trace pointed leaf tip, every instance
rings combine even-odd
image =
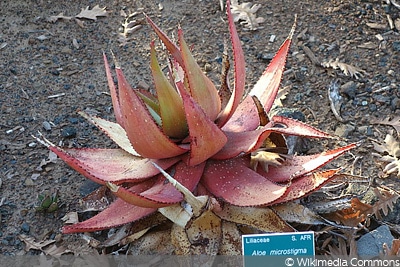
[[[208,159],[222,149],[227,142],[227,137],[224,133],[205,113],[202,109],[184,89],[180,89],[180,92],[183,99],[189,131],[190,141],[190,155],[188,165],[193,166],[199,164]]]
[[[234,65],[234,84],[233,91],[229,100],[227,104],[218,117],[217,124],[221,127],[228,121],[233,114],[240,103],[244,93],[245,85],[245,64],[244,55],[240,40],[235,26],[233,17],[231,13],[230,5],[230,1],[227,1],[227,11],[228,21],[233,51]]]
[[[61,231],[65,234],[77,233],[86,232],[92,232],[101,230],[108,229],[126,224],[132,222],[136,221],[149,215],[155,212],[158,209],[151,208],[147,208],[137,207],[130,204],[126,202],[121,199],[116,199],[110,206],[98,214],[88,220],[71,225],[64,226]]]
[[[121,110],[120,103],[117,90],[112,76],[111,71],[107,58],[106,54],[103,52],[103,58],[105,66],[107,80],[110,91],[115,117],[117,122],[123,127],[123,122]]]
[[[286,61],[290,47],[292,38],[295,31],[296,25],[296,20],[297,16],[295,16],[295,21],[290,33],[286,40],[283,43],[258,81],[250,92],[250,95],[254,95],[258,97],[258,98],[264,106],[265,110],[269,112],[275,100],[283,74],[285,67]]]
[[[221,101],[217,90],[215,86],[211,80],[205,75],[195,60],[188,47],[183,37],[183,33],[181,29],[177,31],[183,60],[183,67],[189,86],[190,95],[204,111],[213,122],[217,117],[221,110]]]
[[[188,129],[182,100],[178,93],[169,81],[162,71],[157,60],[154,42],[152,42],[150,46],[151,48],[151,68],[156,89],[159,103],[160,114],[162,122],[162,126],[164,133],[170,137],[175,138],[184,138],[188,133]]]
[[[169,139],[158,126],[146,107],[143,101],[130,86],[126,80],[124,75],[121,69],[116,69],[120,94],[120,98],[122,115],[124,120],[124,127],[128,137],[135,151],[144,157],[154,159],[168,158],[180,155],[186,152],[188,150],[178,146]]]

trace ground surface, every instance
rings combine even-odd
[[[78,209],[85,179],[60,161],[39,167],[49,154],[48,150],[32,138],[39,130],[52,142],[77,147],[112,147],[112,142],[76,114],[77,109],[89,109],[104,118],[114,119],[102,60],[102,52],[113,50],[132,85],[145,84],[152,85],[149,67],[149,41],[153,35],[147,25],[127,36],[132,39],[122,46],[118,36],[125,18],[121,14],[121,9],[127,14],[143,10],[170,35],[175,34],[178,23],[184,29],[187,42],[193,45],[194,54],[200,64],[217,83],[223,46],[223,40],[227,33],[226,17],[217,0],[197,1],[124,1],[120,0],[78,1],[4,1],[0,1],[0,50],[0,204],[0,254],[24,254],[24,246],[18,235],[25,234],[39,241],[49,237],[74,250],[78,244],[85,244],[78,235],[60,236],[61,219],[66,213]],[[262,29],[250,31],[237,24],[246,57],[248,89],[252,86],[288,34],[294,19],[294,14],[298,14],[298,24],[282,86],[291,89],[284,103],[285,107],[296,107],[304,113],[308,122],[322,130],[341,135],[346,141],[322,141],[313,146],[313,151],[321,151],[351,142],[364,141],[360,147],[332,164],[350,169],[355,157],[361,157],[355,166],[355,174],[376,178],[381,170],[372,156],[371,139],[383,140],[392,127],[370,124],[373,118],[383,119],[399,115],[400,111],[400,36],[397,29],[391,30],[387,17],[396,20],[400,15],[400,10],[384,1],[297,1],[254,1],[262,5],[256,15],[265,18]],[[357,79],[345,75],[339,70],[328,70],[311,62],[304,46],[309,48],[320,62],[338,58],[343,62],[365,71],[365,75]],[[84,19],[84,27],[79,26],[73,19],[48,22],[48,18],[63,12],[65,16],[73,16],[87,6],[107,7],[108,17],[99,17],[96,21]],[[56,213],[37,213],[34,208],[40,194],[52,188],[59,191],[62,205]],[[343,104],[341,110],[342,122],[335,117],[330,107],[327,88],[335,80],[342,88]],[[385,26],[380,29],[370,28],[366,23],[377,23]],[[385,183],[392,187],[396,179],[388,179]],[[376,34],[381,34],[383,41],[378,40]],[[277,36],[274,41],[270,42],[271,35]],[[143,18],[141,14],[134,18]]]

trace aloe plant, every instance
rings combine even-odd
[[[243,224],[242,216],[256,217],[256,209],[265,209],[269,206],[298,199],[316,190],[333,179],[339,170],[317,170],[322,166],[356,146],[354,144],[313,155],[283,155],[286,148],[283,136],[292,135],[311,138],[333,138],[328,134],[297,120],[279,116],[267,117],[277,95],[294,31],[294,27],[252,90],[245,97],[245,68],[244,55],[227,0],[227,14],[233,54],[234,66],[233,88],[227,80],[222,86],[228,87],[230,94],[227,99],[221,98],[218,89],[197,64],[184,39],[182,28],[178,30],[178,45],[172,42],[169,38],[150,18],[146,17],[148,22],[168,51],[171,58],[168,76],[162,72],[157,59],[154,41],[150,45],[150,65],[157,97],[131,88],[117,62],[115,70],[118,83],[114,84],[111,70],[105,54],[104,58],[106,73],[116,120],[112,122],[81,112],[79,113],[95,125],[119,145],[119,149],[85,148],[62,148],[47,142],[47,146],[71,167],[86,177],[100,184],[108,186],[118,198],[107,208],[88,220],[63,227],[63,233],[95,231],[120,226],[159,212],[168,216],[168,207],[179,207],[184,200],[194,207],[196,200],[207,199],[207,211],[221,219]],[[184,222],[180,226],[185,227],[187,221],[201,216],[205,211],[200,207]],[[256,228],[265,223],[257,220],[252,225]],[[287,230],[287,226],[276,226],[278,230]]]

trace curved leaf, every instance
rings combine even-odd
[[[355,144],[351,144],[346,146],[331,150],[323,152],[319,154],[311,155],[297,156],[293,156],[283,161],[281,166],[279,167],[270,166],[267,173],[266,173],[260,168],[256,171],[271,181],[279,183],[283,182],[287,182],[292,179],[302,176],[315,170],[321,167],[348,151],[358,146]]]
[[[263,105],[267,113],[269,112],[275,100],[279,87],[282,77],[284,69],[291,42],[296,26],[296,17],[294,24],[289,35],[273,58],[268,66],[249,94],[257,96]]]
[[[61,231],[65,234],[77,233],[86,232],[92,232],[111,228],[116,227],[132,222],[136,221],[150,215],[151,214],[158,210],[157,209],[149,208],[136,207],[126,202],[121,199],[116,199],[110,206],[93,217],[85,221],[77,223],[73,225],[64,226]]]
[[[151,68],[159,102],[160,114],[162,121],[162,127],[165,134],[170,137],[175,138],[182,138],[187,136],[188,130],[182,99],[178,93],[161,70],[156,57],[156,53],[154,45],[154,41],[151,44]]]
[[[169,183],[166,183],[165,177],[160,173],[157,180],[150,188],[146,188],[146,190],[137,190],[138,184],[128,189],[109,183],[105,184],[110,188],[113,193],[130,204],[141,207],[158,208],[165,207],[179,202],[183,200],[182,193],[175,188],[173,184]],[[173,178],[189,190],[193,191],[197,185],[202,175],[205,164],[200,164],[193,167],[187,166],[184,162],[180,162],[175,166]]]
[[[143,157],[154,159],[159,159],[173,157],[185,153],[187,150],[178,146],[169,139],[161,130],[155,122],[143,103],[142,99],[138,97],[127,82],[119,66],[116,70],[120,94],[121,110],[124,121],[124,127],[128,137],[134,149]]]
[[[89,121],[102,131],[109,137],[121,148],[127,152],[134,156],[140,156],[133,148],[127,136],[125,131],[121,125],[120,124],[105,120],[101,118],[87,114],[87,113],[80,111],[77,113],[79,114],[83,117]]]
[[[221,101],[218,92],[213,83],[203,72],[196,62],[191,53],[186,43],[183,38],[183,34],[181,29],[178,30],[178,36],[184,65],[182,67],[185,72],[189,86],[191,96],[204,111],[213,122],[217,117],[221,110]]]
[[[240,40],[237,33],[230,7],[230,1],[227,1],[227,11],[228,21],[233,51],[234,65],[234,86],[232,94],[227,104],[220,114],[217,120],[217,125],[220,127],[224,125],[227,122],[234,112],[239,104],[243,96],[245,87],[245,63],[243,51],[241,45]]]
[[[188,122],[190,141],[190,155],[188,165],[193,166],[203,162],[208,159],[220,150],[227,142],[227,138],[217,125],[214,123],[188,94],[185,90],[180,89],[180,91],[183,101],[186,114],[187,124]]]
[[[84,149],[70,148],[62,148],[51,146],[48,148],[52,151],[72,168],[95,182],[103,185],[107,182],[111,182],[118,184],[131,181],[138,182],[158,174],[159,172],[152,164],[150,160],[139,157],[135,157],[121,149],[100,149],[88,148]],[[165,159],[153,160],[164,169],[168,168],[180,160],[180,157]]]
[[[224,132],[228,138],[228,141],[224,147],[215,155],[211,158],[221,160],[235,157],[239,155],[249,153],[261,147],[268,136],[272,133],[277,133],[282,134],[316,138],[330,138],[330,135],[302,122],[285,117],[275,116],[268,124],[256,130],[243,132]],[[275,127],[280,126],[282,127]]]
[[[103,51],[103,58],[105,66],[107,80],[110,91],[113,107],[115,116],[117,123],[121,125],[123,128],[123,124],[124,122],[122,116],[119,99],[117,91],[114,82],[111,72],[109,64],[105,53]]]
[[[287,190],[286,186],[277,185],[250,169],[248,163],[250,160],[248,156],[234,159],[222,161],[212,160],[208,161],[201,181],[208,191],[209,191],[215,196],[231,204],[238,206],[257,206],[269,204],[284,196]]]
[[[286,202],[301,198],[315,191],[321,187],[335,178],[337,173],[338,173],[339,169],[330,170],[318,172],[310,173],[299,178],[290,183],[287,194],[278,199],[270,204],[277,204]]]
[[[182,57],[181,52],[178,46],[172,42],[169,38],[147,15],[145,15],[147,21],[161,40],[167,49],[171,54],[176,61],[182,66],[183,66],[183,61]]]

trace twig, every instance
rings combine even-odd
[[[304,45],[303,44],[302,48],[305,53],[314,65],[319,66],[321,66],[321,63],[314,54],[311,50],[311,49]]]
[[[48,99],[52,98],[55,98],[67,95],[65,93],[61,93],[59,94],[51,95],[46,98],[50,98]]]

